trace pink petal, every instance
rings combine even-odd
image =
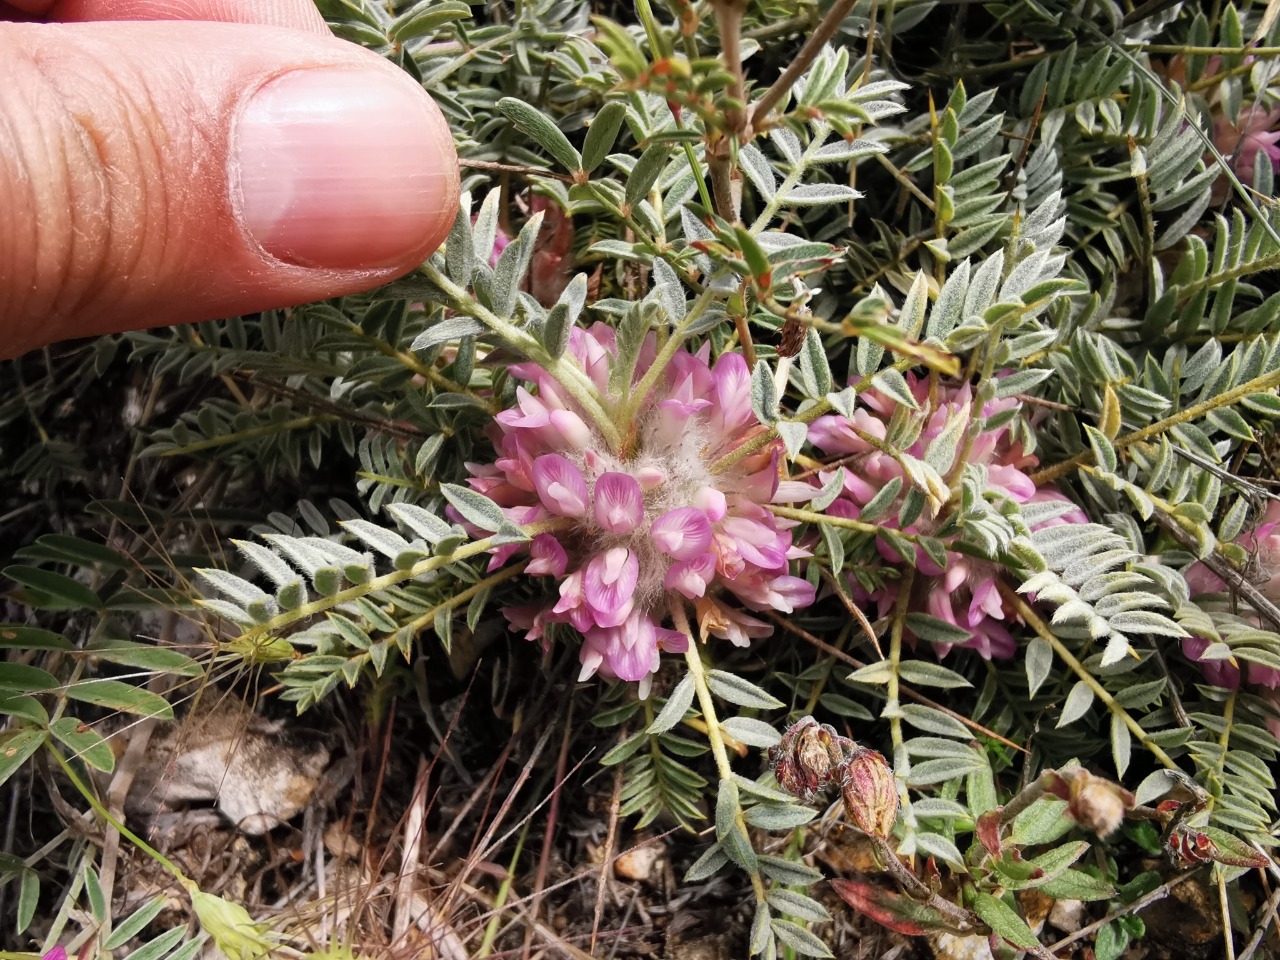
[[[627,548],[619,546],[594,556],[583,573],[583,594],[594,615],[595,623],[603,627],[616,627],[623,623],[632,610],[639,569],[638,558]]]
[[[766,523],[731,515],[721,525],[721,533],[732,539],[734,551],[746,561],[766,570],[782,570],[786,564],[786,553],[790,543],[789,538]]]
[[[986,660],[1011,658],[1016,652],[1016,642],[1007,629],[1000,623],[988,620],[977,629],[973,638],[962,643],[961,647],[975,650]]]
[[[605,472],[595,482],[593,507],[595,517],[600,526],[611,533],[622,534],[633,530],[644,520],[644,507],[643,494],[639,483],[631,475],[619,472]]]
[[[677,560],[688,560],[706,553],[712,541],[713,533],[710,521],[704,512],[694,507],[682,507],[669,511],[654,522],[651,528],[651,535],[658,548]]]
[[[697,508],[703,511],[712,523],[718,522],[724,518],[728,511],[726,498],[723,492],[716,488],[708,485],[702,487],[695,493],[693,503]]]
[[[635,469],[634,475],[642,490],[651,491],[659,487],[667,481],[668,477],[666,472],[655,466],[645,466]]]
[[[583,585],[584,577],[583,571],[575,570],[560,582],[560,599],[552,609],[551,613],[559,616],[559,622],[568,622],[580,632],[584,632],[595,624],[591,610],[585,600]]]
[[[580,450],[588,446],[592,440],[592,432],[579,415],[569,410],[554,410],[549,415],[549,424],[559,435],[564,447],[576,450]]]
[[[548,510],[560,516],[581,517],[587,511],[588,495],[586,483],[580,470],[566,458],[558,454],[544,454],[534,461],[532,473],[533,481],[539,497]]]
[[[568,560],[566,552],[554,535],[547,533],[536,535],[530,547],[531,560],[526,567],[526,573],[538,576],[548,576],[561,577],[565,572]]]
[[[1263,666],[1263,665],[1250,662],[1247,667],[1247,676],[1250,683],[1272,689],[1280,688],[1280,670]]]
[[[669,567],[664,578],[664,588],[675,591],[690,599],[704,596],[709,582],[714,578],[716,567],[716,556],[711,553],[706,553],[694,559],[676,562]]]
[[[1201,658],[1213,641],[1195,635],[1182,638],[1181,642],[1184,655],[1200,663],[1201,668],[1207,680],[1213,685],[1233,690],[1240,686],[1240,668],[1227,659],[1207,660]]]
[[[715,394],[713,425],[722,433],[731,436],[747,424],[753,424],[756,420],[751,404],[751,373],[743,357],[736,353],[724,353],[718,359],[712,372]]]

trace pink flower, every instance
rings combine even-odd
[[[1230,161],[1239,179],[1247,185],[1253,185],[1256,157],[1260,152],[1269,157],[1273,170],[1280,161],[1280,132],[1275,129],[1280,117],[1280,108],[1269,110],[1259,106],[1251,106],[1243,109],[1234,124],[1222,116],[1217,119],[1214,126],[1214,143],[1220,153]]]
[[[62,945],[57,945],[42,956],[41,960],[67,960],[68,955],[65,949]]]
[[[595,673],[648,684],[662,651],[683,651],[687,638],[665,626],[672,604],[693,601],[702,633],[741,644],[772,633],[770,624],[740,612],[735,605],[789,612],[812,603],[816,591],[807,581],[790,575],[790,560],[807,554],[794,546],[790,522],[777,519],[767,505],[787,499],[779,493],[780,441],[772,441],[719,472],[712,465],[763,433],[750,403],[750,373],[741,355],[726,353],[712,363],[708,344],[695,353],[678,349],[624,431],[629,435],[626,451],[611,450],[585,410],[541,368],[529,362],[510,366],[510,374],[527,382],[517,389],[516,406],[497,415],[491,432],[496,455],[492,464],[468,464],[472,487],[497,502],[509,519],[520,524],[559,520],[556,527],[527,543],[492,550],[490,570],[526,549],[530,558],[526,573],[559,578],[557,599],[533,615],[525,607],[504,610],[509,622],[532,639],[543,639],[548,624],[567,624],[582,634],[582,679]],[[603,324],[572,331],[568,353],[603,397],[609,397],[612,366],[618,354],[615,330]],[[651,334],[641,349],[631,387],[636,386],[658,356],[656,338]]]
[[[533,480],[539,497],[545,507],[553,513],[566,517],[580,517],[587,511],[588,493],[586,483],[580,470],[566,458],[557,454],[548,454],[537,458],[533,466]]]
[[[1241,535],[1236,541],[1250,556],[1252,570],[1257,572],[1257,578],[1250,577],[1263,595],[1274,602],[1280,603],[1280,501],[1270,500],[1261,521],[1257,526]],[[1193,597],[1209,593],[1224,593],[1227,588],[1225,582],[1202,562],[1198,561],[1183,571]]]
[[[1237,537],[1236,541],[1250,556],[1250,578],[1264,597],[1275,602],[1280,602],[1280,501],[1271,500],[1258,526]],[[1210,684],[1236,690],[1240,683],[1240,667],[1231,659],[1206,660],[1202,658],[1212,641],[1199,635],[1182,639],[1183,654],[1198,663]],[[1227,584],[1202,562],[1196,561],[1184,571],[1192,599],[1227,592]],[[1280,687],[1280,670],[1247,661],[1246,678],[1250,683],[1274,689]],[[1261,619],[1250,609],[1242,609],[1239,616],[1248,624],[1261,628]]]
[[[937,386],[930,397],[930,383],[908,374],[908,385],[926,415],[925,426],[915,443],[901,453],[923,461],[931,444],[959,419],[965,423],[958,449],[969,463],[985,467],[988,499],[1024,504],[1057,501],[1069,505],[1060,516],[1042,525],[1087,522],[1087,517],[1062,494],[1050,488],[1037,489],[1026,469],[1035,465],[1036,459],[1024,453],[1007,425],[979,431],[965,446],[974,418],[972,390],[968,384]],[[942,569],[921,551],[917,559],[912,602],[916,610],[970,633],[970,638],[956,645],[973,650],[986,659],[1013,657],[1017,644],[1007,625],[1013,614],[1005,609],[996,584],[1005,569],[997,563],[948,550]],[[897,404],[874,388],[858,396],[862,405],[848,418],[834,414],[815,419],[808,434],[813,445],[838,460],[845,472],[843,492],[827,509],[827,514],[854,519],[895,478],[904,482],[896,501],[876,517],[875,523],[895,530],[908,479],[898,459],[879,448]],[[869,594],[852,577],[849,583],[856,598],[875,603],[881,616],[888,614],[897,604],[899,580],[889,579]],[[1018,401],[1011,397],[988,401],[980,412],[984,419],[1018,408]],[[929,534],[939,526],[939,520],[923,514],[902,533]],[[903,565],[904,559],[887,539],[877,538],[877,551],[891,565]],[[819,479],[826,484],[835,474],[835,467],[819,472]],[[954,644],[935,643],[938,654],[945,655]]]
[[[713,531],[710,520],[704,512],[695,507],[679,507],[664,514],[651,525],[651,535],[658,549],[677,560],[689,560],[703,555],[711,544]],[[734,520],[727,520],[724,525],[725,529]]]
[[[1198,662],[1205,677],[1212,685],[1232,690],[1239,689],[1241,678],[1241,670],[1234,658],[1214,659],[1202,659],[1203,655],[1213,642],[1197,635],[1182,638],[1182,649],[1185,656],[1194,661]],[[1246,677],[1250,683],[1271,689],[1280,689],[1280,670],[1246,660]]]

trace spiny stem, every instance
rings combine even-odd
[[[1213,398],[1203,401],[1148,426],[1120,437],[1113,441],[1113,447],[1117,450],[1162,434],[1176,426],[1199,418],[1216,409],[1231,405],[1251,394],[1267,392],[1280,384],[1280,370],[1275,370],[1253,379]],[[1081,466],[1093,463],[1095,457],[1090,449],[1067,460],[1041,470],[1031,476],[1032,482],[1038,487],[1058,479]]]
[[[1178,766],[1161,747],[1151,741],[1147,734],[1133,718],[1062,643],[1043,620],[1022,597],[1006,584],[998,581],[997,586],[1004,600],[1011,605],[1036,634],[1049,643],[1054,652],[1091,690],[1097,698],[1105,704],[1113,715],[1118,716],[1138,741],[1165,767],[1172,770],[1179,770]]]

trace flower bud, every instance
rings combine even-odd
[[[841,788],[846,814],[857,826],[870,836],[882,839],[888,839],[897,816],[900,800],[893,774],[883,755],[871,749],[859,748],[841,765]]]
[[[778,745],[769,749],[769,758],[779,785],[788,792],[807,802],[832,784],[834,773],[843,756],[841,741],[847,741],[827,725],[820,725],[811,717],[806,716],[789,728]]]
[[[245,908],[218,896],[200,891],[191,881],[186,881],[193,908],[202,929],[211,936],[218,949],[231,960],[263,960],[271,954],[274,944],[266,937],[267,925],[255,922]]]
[[[1122,823],[1126,813],[1135,804],[1133,795],[1112,781],[1096,776],[1078,767],[1070,778],[1068,814],[1081,826],[1103,837],[1115,831]]]

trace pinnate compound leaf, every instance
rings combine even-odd
[[[816,810],[796,804],[762,804],[751,807],[746,813],[746,820],[751,826],[768,830],[789,830],[809,822],[817,815]]]
[[[767,894],[767,899],[771,907],[780,913],[807,921],[818,923],[830,921],[832,916],[821,903],[804,894],[779,888],[771,888]]]
[[[156,897],[114,927],[110,936],[104,944],[104,948],[110,950],[116,949],[124,945],[143,930],[165,907],[167,900],[163,897]]]
[[[690,867],[686,873],[684,879],[686,883],[696,883],[709,878],[721,869],[729,860],[722,847],[717,843],[709,847]]]
[[[1076,683],[1069,692],[1057,725],[1058,728],[1066,726],[1084,717],[1088,712],[1095,698],[1094,690],[1082,679]]]
[[[1057,877],[1039,887],[1040,892],[1057,900],[1070,900],[1093,901],[1110,899],[1116,892],[1114,886],[1084,871],[1068,869]]]
[[[740,742],[753,747],[765,748],[773,746],[780,741],[781,736],[775,728],[769,724],[753,718],[745,717],[733,717],[722,722],[721,727],[727,734]]]
[[[440,492],[462,517],[476,526],[488,531],[496,531],[508,521],[499,506],[484,495],[465,487],[448,483],[440,485]]]
[[[190,960],[204,944],[201,939],[194,939],[180,950],[170,954],[170,952],[188,933],[186,926],[178,926],[151,940],[127,955],[123,960],[159,960],[167,956],[169,960]]]
[[[442,26],[450,22],[471,18],[471,7],[461,0],[424,0],[406,11],[395,19],[387,29],[388,36],[398,44],[414,38],[434,33]]]
[[[110,773],[114,768],[115,755],[107,741],[90,727],[73,717],[61,717],[49,726],[54,736],[68,748],[76,758],[105,773]]]
[[[762,854],[759,858],[759,867],[763,874],[781,884],[803,886],[808,887],[822,880],[823,876],[820,872],[801,862],[779,858],[771,855]]]
[[[602,106],[591,122],[583,146],[581,167],[585,172],[590,173],[602,163],[612,148],[626,114],[626,105],[619,101],[610,101]]]
[[[73,650],[74,644],[60,634],[40,628],[17,624],[6,623],[0,625],[0,649],[41,650]]]
[[[123,712],[162,719],[173,719],[173,710],[169,703],[156,694],[120,681],[101,679],[80,680],[66,688],[66,695],[72,699]]]
[[[25,586],[32,592],[27,595],[27,602],[36,609],[57,610],[96,610],[102,608],[102,602],[96,593],[85,585],[67,576],[46,569],[21,565],[12,565],[3,569],[3,575]]]
[[[752,956],[764,953],[770,944],[771,936],[771,913],[766,903],[758,903],[752,925],[749,950]]]
[[[817,935],[796,923],[786,920],[774,919],[770,925],[777,938],[799,954],[806,956],[822,958],[828,958],[833,956],[831,952]]]

